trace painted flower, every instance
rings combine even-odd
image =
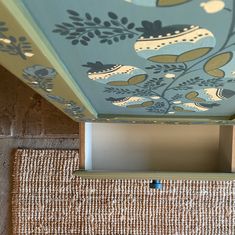
[[[51,92],[53,88],[53,84],[52,80],[53,80],[57,73],[56,73],[55,69],[46,67],[39,65],[33,65],[35,66],[25,68],[23,71],[23,77],[28,81],[29,85],[33,86],[35,88],[39,88],[47,92]]]
[[[211,108],[219,106],[219,104],[215,103],[209,103],[211,104],[203,103],[183,103],[175,106],[173,106],[173,110],[179,112],[202,112],[207,111]]]
[[[205,72],[211,76],[216,77],[231,77],[234,75],[235,65],[235,60],[234,53],[235,53],[234,51],[232,52],[226,52],[216,55],[208,60],[205,64],[203,68]]]
[[[115,86],[123,86],[134,85],[142,82],[146,80],[147,76],[146,72],[143,70],[139,68],[133,66],[114,64],[104,64],[99,61],[98,61],[94,63],[89,62],[85,65],[82,66],[86,67],[90,68],[89,69],[87,73],[89,78],[94,81],[96,81],[103,84],[107,84]]]
[[[46,67],[39,65],[33,65],[35,66],[25,68],[24,70],[24,74],[30,76],[40,78],[52,78],[56,76],[56,72],[55,69]]]
[[[185,62],[194,60],[198,58],[207,54],[215,45],[215,39],[212,33],[207,29],[192,25],[172,25],[163,27],[161,21],[157,20],[153,22],[146,21],[142,21],[142,27],[135,29],[143,34],[135,43],[134,48],[138,55],[144,58],[154,62],[161,63],[168,63]]]
[[[205,10],[206,14],[207,13],[211,14],[216,13],[224,9],[225,5],[224,1],[220,0],[209,0],[208,2],[204,2],[199,5]]]
[[[219,101],[221,101],[230,98],[235,95],[235,91],[229,89],[217,88],[206,88],[200,90],[192,91],[186,94],[185,97],[190,100],[196,102]]]
[[[155,6],[162,7],[169,7],[178,5],[186,3],[192,0],[124,0],[126,1],[134,4],[137,5],[151,7],[157,7]]]

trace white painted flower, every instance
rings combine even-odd
[[[11,42],[12,41],[6,38],[0,38],[0,41],[5,42],[3,43],[10,44]]]
[[[171,79],[176,77],[176,75],[172,73],[168,73],[163,76],[166,78]]]
[[[220,0],[210,0],[207,2],[202,2],[200,5],[205,11],[206,12],[210,14],[216,13],[224,9],[225,5],[224,1]]]
[[[25,56],[30,58],[31,57],[35,55],[33,53],[25,52],[24,54]]]
[[[159,96],[153,96],[150,98],[155,99],[159,99],[161,97]]]
[[[175,101],[172,103],[177,104],[183,103],[180,101]]]

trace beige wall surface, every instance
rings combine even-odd
[[[92,165],[94,170],[149,170],[172,171],[217,171],[218,167],[219,126],[183,125],[161,125],[121,124],[109,124],[91,124]]]

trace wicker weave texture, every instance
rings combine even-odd
[[[185,235],[198,234],[213,235],[217,234],[230,235],[235,235],[235,181],[220,181],[216,182],[202,181],[162,181],[163,186],[161,190],[149,189],[149,180],[86,180],[71,176],[72,172],[79,168],[79,152],[75,150],[35,150],[21,149],[16,152],[14,163],[12,205],[13,226],[14,234],[80,234],[84,235],[93,234],[97,235],[114,234],[134,234]]]

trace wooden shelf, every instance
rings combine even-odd
[[[175,168],[173,171],[171,167],[167,170],[145,171],[147,170],[139,171],[127,170],[123,171],[106,169],[101,171],[96,169],[90,170],[93,168],[87,168],[86,166],[87,158],[85,149],[87,149],[87,141],[90,141],[86,137],[86,124],[81,124],[80,127],[80,155],[81,161],[80,170],[74,172],[75,175],[83,178],[114,179],[152,179],[193,180],[235,180],[235,171],[235,160],[234,145],[235,147],[234,126],[220,126],[218,139],[219,138],[218,144],[219,145],[215,146],[217,155],[213,158],[208,158],[207,160],[198,157],[197,167],[198,171],[187,169],[187,165],[184,160],[179,158],[180,164],[184,170]],[[209,160],[214,162],[210,163],[218,166],[215,171],[204,171],[205,167],[203,164],[208,163]],[[163,158],[159,161],[159,166],[167,164],[163,161],[170,161]],[[189,158],[192,157],[192,161],[195,161],[195,157],[189,155]],[[174,148],[174,145],[171,146],[169,141],[169,149],[170,147]],[[108,162],[111,159],[107,159]],[[201,169],[199,168],[201,163]],[[171,157],[174,159],[174,156]],[[195,140],[193,140],[195,144]],[[172,163],[170,166],[172,167]]]

